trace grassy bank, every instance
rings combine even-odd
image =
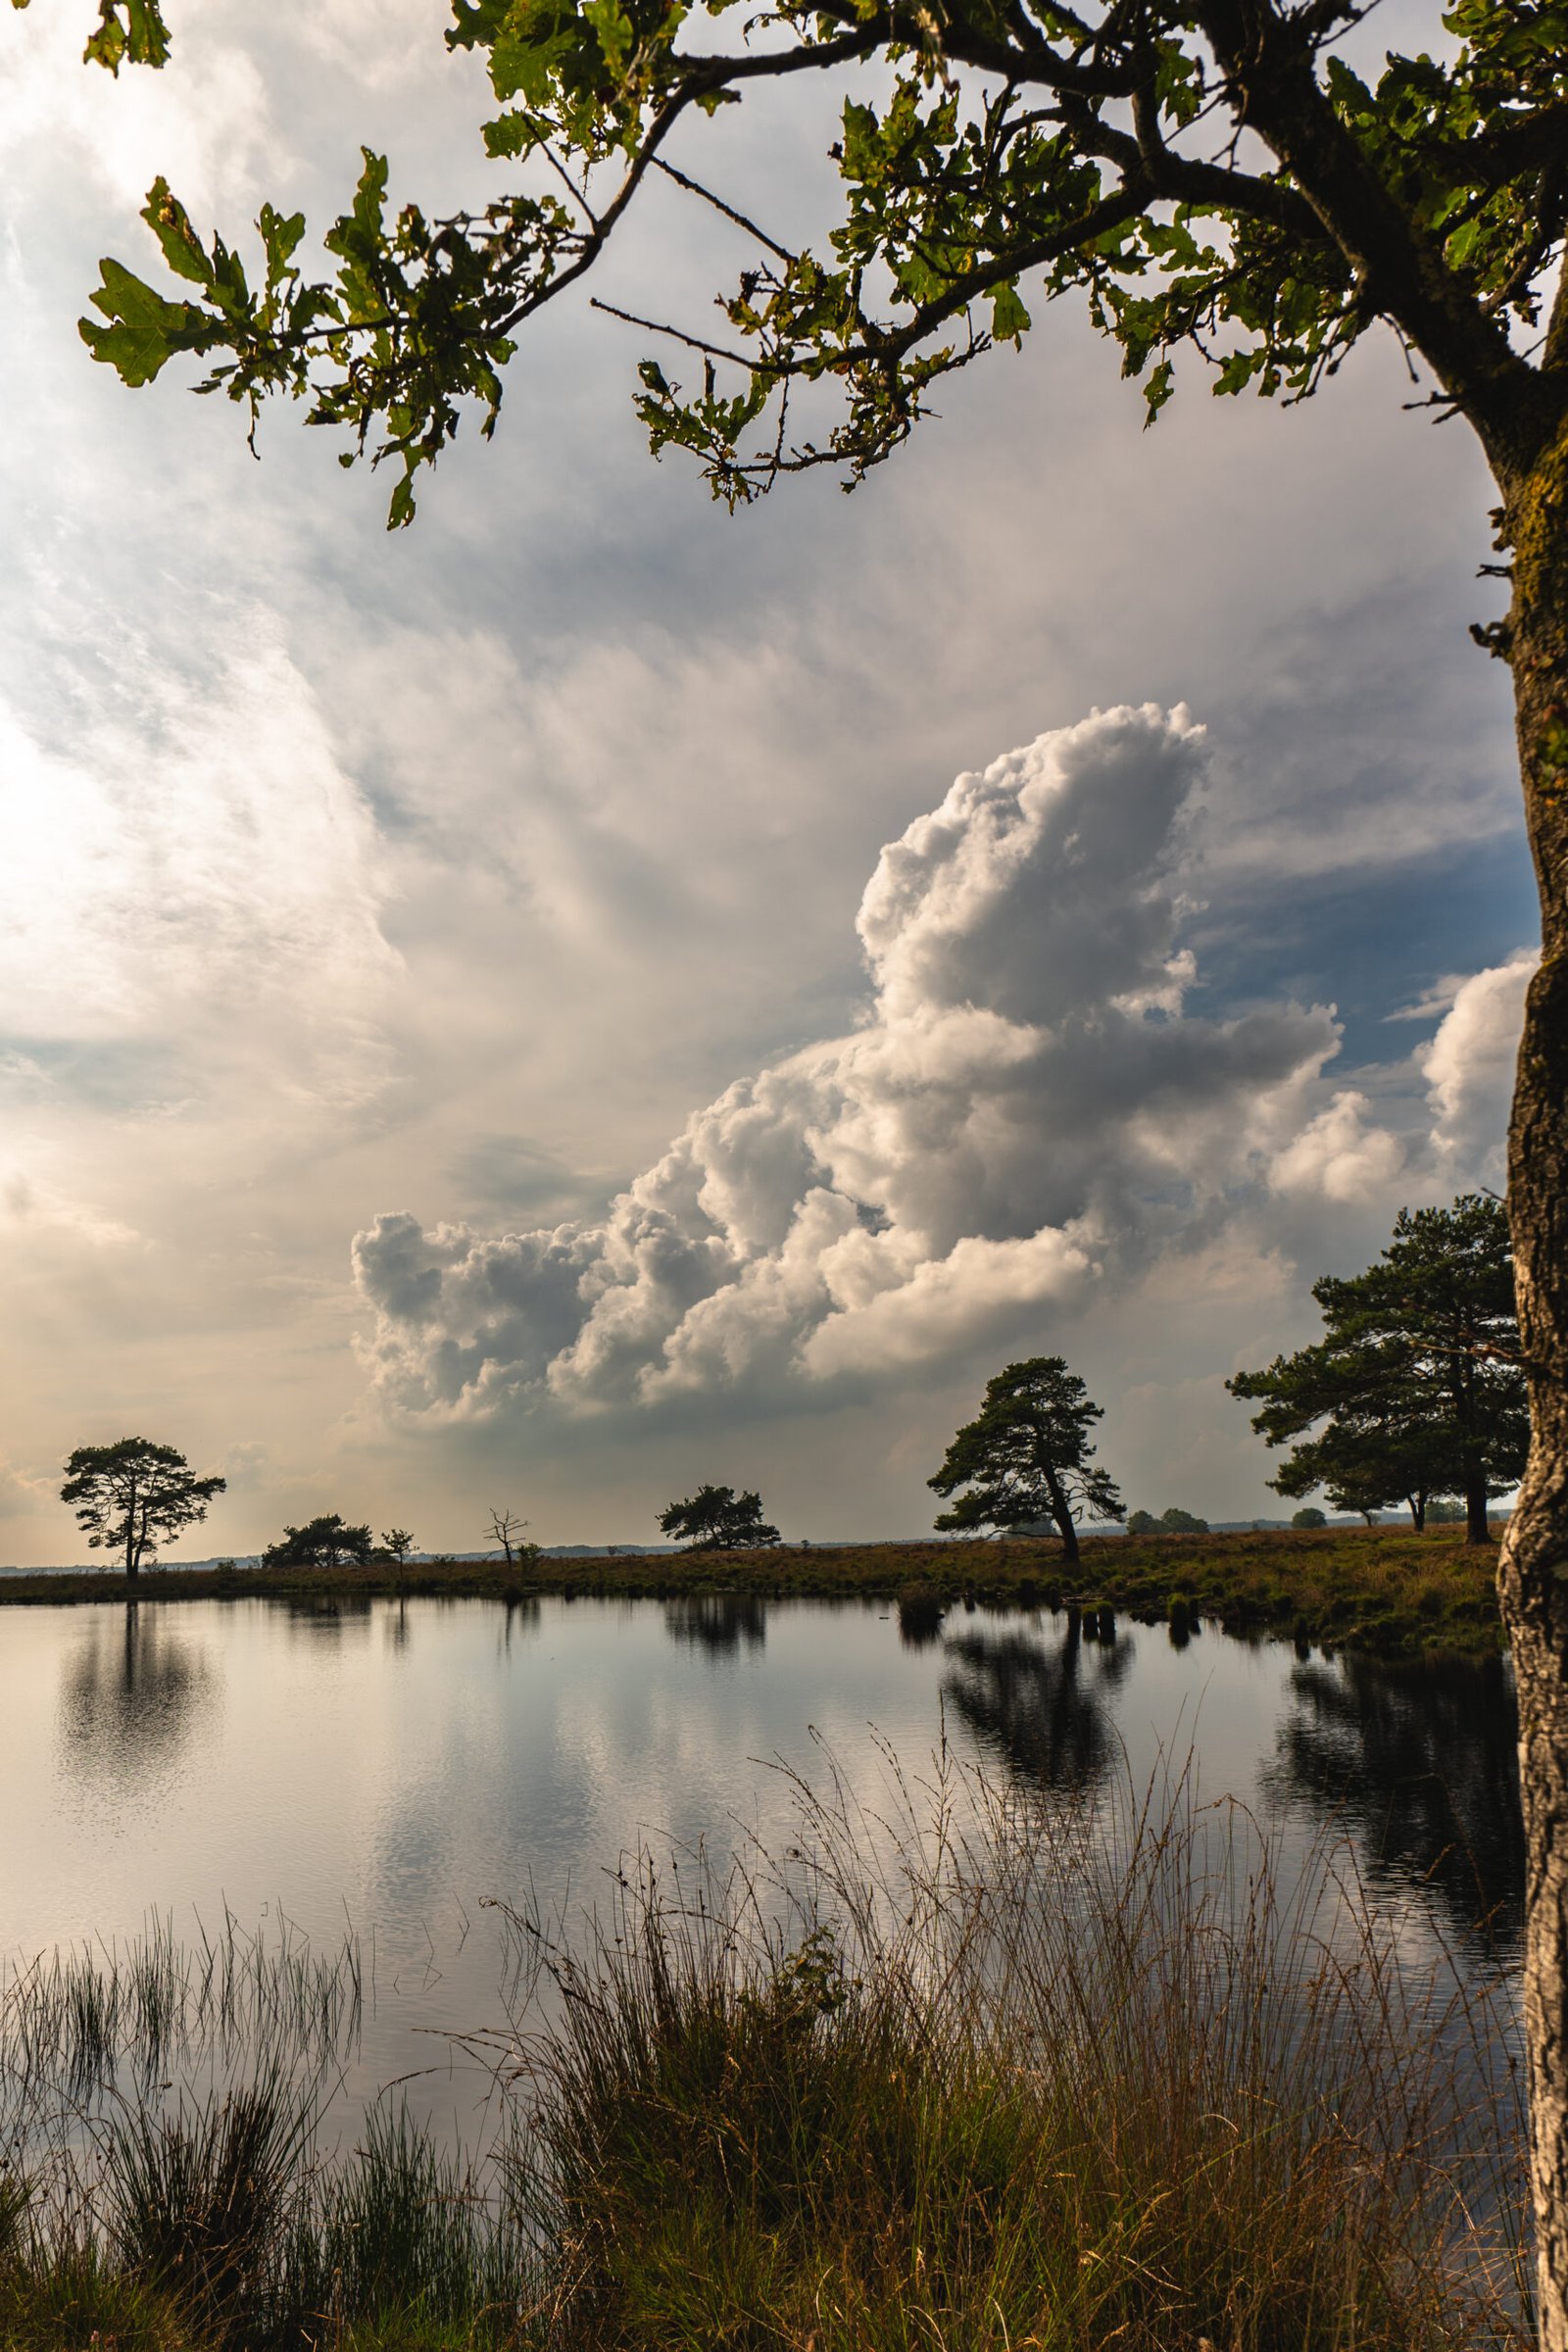
[[[662,1599],[723,1591],[785,1597],[897,1599],[938,1610],[969,1599],[984,1605],[1103,1607],[1159,1620],[1178,1607],[1238,1632],[1274,1633],[1387,1652],[1439,1648],[1484,1650],[1500,1645],[1493,1547],[1466,1546],[1460,1530],[1442,1528],[1421,1535],[1382,1528],[1087,1539],[1079,1566],[1069,1569],[1054,1540],[871,1544],[829,1549],[783,1546],[751,1551],[541,1560],[526,1566],[501,1562],[437,1560],[399,1571],[389,1563],[320,1570],[145,1570],[133,1586],[121,1574],[0,1577],[0,1604],[265,1596],[302,1603],[419,1595],[519,1597],[525,1594]]]
[[[221,2083],[188,2096],[168,2032],[148,2046],[136,1999],[92,1996],[122,2028],[89,2042],[54,2145],[40,2123],[59,2057],[84,2051],[67,2000],[16,1983],[0,2004],[0,2112],[11,2156],[0,2178],[0,2343],[9,2352],[1458,2352],[1527,2344],[1519,2266],[1517,2091],[1494,2019],[1439,1972],[1414,1972],[1328,1856],[1304,1884],[1281,1882],[1250,1822],[1179,1789],[1161,1812],[1124,1809],[1118,1830],[1036,1808],[947,1767],[913,1798],[896,1778],[873,1822],[845,1789],[801,1790],[800,1842],[723,1883],[648,1857],[621,1870],[607,1909],[566,1932],[512,1917],[536,1991],[497,2053],[503,2122],[482,2164],[444,2154],[388,2101],[348,2152],[319,2152],[320,2050],[290,2045],[291,1991],[256,2010],[268,2024]],[[178,1986],[192,1979],[166,1953],[151,1976]]]

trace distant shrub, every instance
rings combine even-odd
[[[1139,1508],[1130,1514],[1126,1523],[1129,1534],[1135,1536],[1152,1535],[1160,1532],[1159,1523],[1152,1513]]]
[[[1320,1529],[1326,1527],[1327,1521],[1326,1515],[1322,1509],[1313,1505],[1306,1505],[1294,1513],[1291,1522],[1292,1527],[1298,1529]]]
[[[1198,1534],[1210,1532],[1208,1521],[1171,1505],[1160,1514],[1159,1527],[1162,1532],[1176,1534]]]
[[[301,1527],[286,1526],[283,1538],[264,1550],[263,1565],[271,1568],[296,1567],[332,1568],[352,1562],[364,1565],[368,1561],[373,1547],[369,1525],[346,1524],[338,1513],[318,1516]]]

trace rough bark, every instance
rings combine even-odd
[[[1543,962],[1529,992],[1510,1137],[1509,1200],[1522,1340],[1531,1381],[1532,1445],[1525,1480],[1502,1547],[1498,1584],[1519,1693],[1521,1774],[1527,1852],[1527,1910],[1524,1998],[1530,2070],[1532,2178],[1538,2237],[1541,2352],[1568,2352],[1568,430],[1566,425],[1542,459],[1504,484],[1506,535],[1515,550],[1513,606],[1501,644],[1513,666],[1521,771],[1542,906]]]

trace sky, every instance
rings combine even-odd
[[[1311,1280],[1370,1262],[1399,1209],[1499,1182],[1511,1064],[1538,924],[1513,763],[1507,674],[1467,640],[1492,611],[1488,479],[1463,426],[1413,415],[1399,355],[1374,337],[1307,408],[1217,401],[1190,374],[1155,429],[1076,306],[943,388],[942,415],[852,497],[810,476],[731,519],[678,454],[655,465],[630,408],[645,338],[577,305],[547,314],[512,365],[497,439],[466,431],[424,487],[413,531],[385,532],[386,484],[276,411],[249,455],[237,413],[167,377],[134,394],[89,361],[74,329],[104,252],[154,272],[138,206],[161,170],[199,221],[236,235],[266,197],[321,224],[347,197],[365,142],[390,154],[394,201],[482,202],[505,184],[479,152],[480,72],[444,51],[442,0],[324,0],[293,12],[171,0],[175,55],[163,74],[83,68],[86,0],[39,0],[2,25],[0,478],[9,559],[0,577],[0,1271],[7,1306],[0,1562],[83,1558],[59,1484],[68,1451],[134,1432],[175,1445],[228,1491],[171,1557],[250,1551],[318,1510],[412,1529],[421,1548],[478,1547],[499,1505],[545,1543],[657,1541],[658,1510],[704,1480],[756,1489],[789,1540],[918,1535],[936,1507],[924,1484],[1004,1361],[1062,1353],[1103,1408],[1100,1452],[1131,1506],[1234,1518],[1284,1511],[1227,1377],[1316,1336]],[[834,125],[818,95],[787,91],[711,129],[732,186],[809,227]],[[737,257],[670,189],[632,221],[601,292],[696,316]]]

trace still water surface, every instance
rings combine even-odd
[[[409,1601],[314,1608],[256,1600],[5,1609],[0,1618],[0,1959],[88,1939],[122,1943],[159,1915],[184,1936],[230,1913],[246,1930],[285,1917],[323,1944],[357,1931],[367,1964],[367,2015],[350,2096],[416,2069],[429,2112],[467,2096],[441,2037],[498,2022],[501,1932],[484,1898],[589,1901],[623,1852],[651,1838],[725,1852],[749,1830],[779,1850],[794,1819],[784,1763],[821,1781],[824,1742],[855,1787],[881,1786],[880,1740],[918,1775],[945,1732],[958,1756],[1054,1789],[1146,1784],[1162,1762],[1195,1752],[1202,1792],[1243,1798],[1298,1853],[1327,1827],[1352,1836],[1376,1900],[1415,1950],[1446,1942],[1469,1969],[1507,1972],[1516,1952],[1523,1886],[1511,1689],[1501,1662],[1388,1667],[1204,1634],[1180,1647],[1165,1629],[1121,1623],[1111,1642],[1078,1641],[1062,1617],[954,1611],[939,1625],[910,1625],[885,1605],[710,1599],[671,1603]]]

